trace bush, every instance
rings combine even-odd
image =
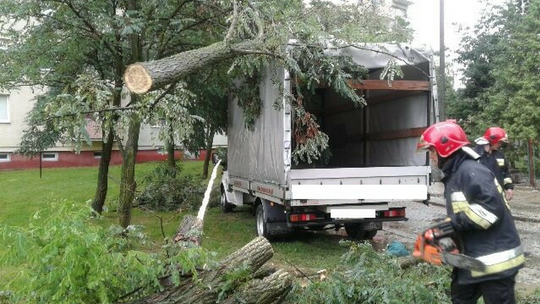
[[[400,269],[397,259],[374,251],[371,245],[366,243],[343,242],[351,249],[342,258],[342,267],[330,275],[326,280],[313,282],[304,287],[296,285],[287,302],[300,304],[309,303],[344,304],[362,303],[366,304],[401,303],[431,304],[436,303],[451,303],[448,293],[450,284],[450,270],[446,267],[437,267],[427,264],[423,264],[404,270]]]
[[[65,201],[58,201],[51,204],[49,209],[35,215],[28,228],[14,227],[4,227],[0,229],[0,239],[7,253],[0,260],[0,265],[17,266],[19,270],[7,287],[10,291],[4,291],[14,302],[33,303],[65,303],[66,299],[71,303],[112,303],[119,297],[139,286],[145,286],[151,289],[158,288],[158,278],[164,271],[164,265],[152,255],[140,252],[126,251],[132,238],[128,237],[115,237],[112,233],[122,228],[107,230],[91,224],[89,218],[92,213],[91,209]],[[44,220],[41,219],[41,214],[48,214]]]
[[[133,300],[160,290],[159,278],[171,274],[172,281],[178,284],[181,275],[192,275],[197,279],[197,269],[214,265],[214,255],[199,247],[180,251],[169,238],[162,248],[165,252],[151,254],[132,250],[136,246],[141,246],[140,241],[146,240],[145,235],[137,227],[131,226],[125,229],[115,225],[107,230],[95,224],[100,218],[89,218],[93,211],[89,208],[66,201],[58,201],[52,203],[49,209],[36,213],[28,228],[14,227],[0,227],[0,241],[6,253],[0,258],[0,266],[15,266],[18,270],[4,291],[0,290],[0,303],[23,303],[27,304],[42,303],[116,303],[120,300]]]
[[[152,210],[164,211],[168,211],[180,209],[190,210],[199,206],[202,200],[202,196],[205,189],[201,178],[188,175],[181,174],[182,169],[179,165],[175,168],[171,168],[166,164],[161,164],[149,174],[143,178],[143,183],[145,187],[142,193],[136,198],[136,202],[140,205]]]

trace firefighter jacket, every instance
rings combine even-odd
[[[479,145],[474,148],[475,152],[479,154],[479,162],[484,165],[492,171],[495,175],[500,185],[502,185],[505,190],[514,188],[513,182],[510,175],[509,170],[508,163],[503,153],[498,150],[494,150],[489,153],[485,151],[484,146],[486,145]]]
[[[442,180],[445,185],[445,195],[448,216],[456,233],[461,253],[478,259],[488,266],[485,271],[480,272],[461,269],[456,269],[458,284],[467,284],[509,277],[516,274],[519,269],[523,267],[525,259],[522,245],[512,216],[508,205],[503,197],[503,191],[493,173],[475,160],[478,156],[471,148],[463,147],[444,163],[442,169],[445,175]]]

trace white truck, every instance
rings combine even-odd
[[[293,113],[283,94],[274,83],[276,72],[286,93],[291,94],[294,85],[287,70],[269,67],[266,72],[267,76],[260,84],[260,95],[263,104],[261,114],[252,128],[245,128],[243,111],[234,100],[229,103],[228,147],[226,164],[221,183],[221,207],[224,212],[232,211],[233,207],[249,204],[255,208],[257,234],[269,238],[301,229],[337,229],[344,227],[350,237],[367,239],[372,238],[381,228],[384,221],[406,221],[406,206],[390,207],[389,202],[425,201],[429,199],[430,169],[428,155],[415,153],[415,146],[423,130],[435,121],[438,116],[433,58],[431,52],[414,49],[408,46],[384,44],[345,48],[333,51],[351,56],[356,63],[369,69],[369,79],[354,85],[358,93],[364,95],[368,105],[358,108],[328,88],[317,89],[317,99],[305,105],[307,111],[315,114],[322,131],[329,136],[329,146],[332,155],[326,163],[295,164],[290,155],[295,146]],[[390,59],[401,65],[404,78],[390,82],[378,78]],[[283,100],[281,107],[274,107],[275,100]]]

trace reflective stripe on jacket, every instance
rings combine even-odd
[[[478,161],[492,171],[495,175],[500,185],[505,189],[513,189],[514,187],[513,182],[510,175],[508,163],[503,153],[498,150],[494,150],[490,153],[486,152],[483,144],[475,147],[475,152],[479,154],[480,157]]]
[[[480,164],[463,151],[458,151],[454,156],[447,160],[442,169],[445,174],[443,181],[445,185],[445,196],[448,214],[460,241],[460,249],[463,254],[480,259],[488,266],[484,272],[473,272],[461,269],[458,270],[458,283],[463,284],[473,283],[512,276],[523,266],[525,260],[518,233],[508,206],[503,196],[503,190],[492,172],[484,166]]]

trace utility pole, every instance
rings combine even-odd
[[[444,0],[440,0],[440,75],[439,79],[440,83],[438,85],[439,91],[438,96],[439,94],[439,117],[440,121],[445,121],[446,119],[445,106],[446,108],[445,96],[446,86],[445,63],[445,54],[444,31]]]

